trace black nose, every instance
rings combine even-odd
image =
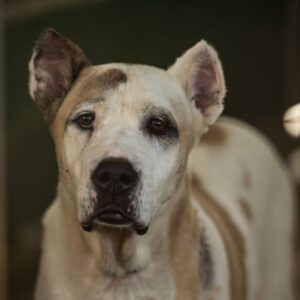
[[[134,169],[132,165],[127,159],[121,158],[110,157],[103,160],[99,164],[92,174],[92,181],[96,188],[108,191],[111,193],[120,193],[128,190],[132,188],[136,185],[138,177],[137,173]]]

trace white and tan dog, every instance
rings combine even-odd
[[[221,64],[216,51],[203,40],[190,49],[167,70],[142,65],[114,64],[92,66],[79,47],[50,28],[38,40],[30,64],[30,94],[49,124],[55,143],[59,169],[58,196],[43,219],[45,229],[41,264],[36,294],[37,300],[97,300],[126,299],[162,300],[175,299],[288,300],[292,299],[291,272],[293,194],[285,168],[272,148],[262,136],[250,127],[235,120],[225,119],[213,127],[202,141],[201,137],[216,120],[222,111],[225,85]]]

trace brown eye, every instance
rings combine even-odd
[[[93,124],[95,117],[94,113],[85,113],[83,114],[82,114],[75,119],[75,122],[81,129],[86,130],[91,129],[93,128]]]
[[[143,121],[141,129],[146,134],[153,140],[154,139],[162,141],[172,141],[177,139],[179,134],[178,131],[177,125],[175,121],[170,114],[166,113],[159,113],[161,114],[155,113],[157,114],[151,113],[153,114],[146,115],[146,117]]]
[[[165,131],[167,126],[166,122],[163,118],[159,117],[153,117],[150,121],[150,128],[153,133],[159,134]]]

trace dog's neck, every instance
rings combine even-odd
[[[125,229],[118,229],[105,227],[100,231],[94,231],[87,233],[82,230],[76,217],[75,210],[70,208],[62,210],[70,214],[64,217],[64,222],[69,222],[67,235],[69,241],[75,242],[75,245],[67,245],[70,256],[74,255],[75,264],[77,255],[86,257],[96,269],[105,275],[114,277],[123,276],[138,272],[147,268],[153,260],[163,263],[168,262],[170,257],[174,257],[175,253],[171,253],[179,247],[174,247],[179,240],[183,240],[181,235],[186,235],[186,231],[189,231],[189,224],[181,224],[181,220],[187,220],[191,223],[192,206],[189,200],[188,189],[188,181],[186,177],[180,186],[180,190],[176,193],[176,198],[169,201],[161,214],[154,218],[147,233],[141,236],[132,231]],[[69,205],[73,200],[71,194],[61,185],[58,189],[60,199],[63,205]],[[78,250],[73,248],[78,246]]]

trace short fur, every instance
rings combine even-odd
[[[114,64],[92,66],[78,46],[52,30],[47,30],[38,41],[30,63],[30,87],[31,95],[48,122],[55,144],[59,169],[58,195],[44,217],[44,231],[43,250],[35,300],[110,300],[114,299],[181,300],[223,300],[292,299],[291,249],[292,229],[293,192],[284,166],[270,144],[256,131],[247,125],[231,119],[222,119],[214,129],[213,124],[223,110],[223,101],[226,91],[222,67],[216,51],[203,40],[189,50],[168,70],[140,65]],[[130,205],[123,204],[133,223],[129,226],[91,223],[91,232],[86,232],[83,226],[97,210],[102,198],[90,179],[94,169],[107,157],[123,158],[130,162],[140,178],[130,197]],[[163,117],[167,124],[164,133],[147,133],[149,119]],[[88,112],[94,113],[93,126],[88,130],[80,129],[77,121],[78,115]],[[141,233],[136,226],[142,226],[145,230]],[[211,127],[206,139],[204,134]]]

